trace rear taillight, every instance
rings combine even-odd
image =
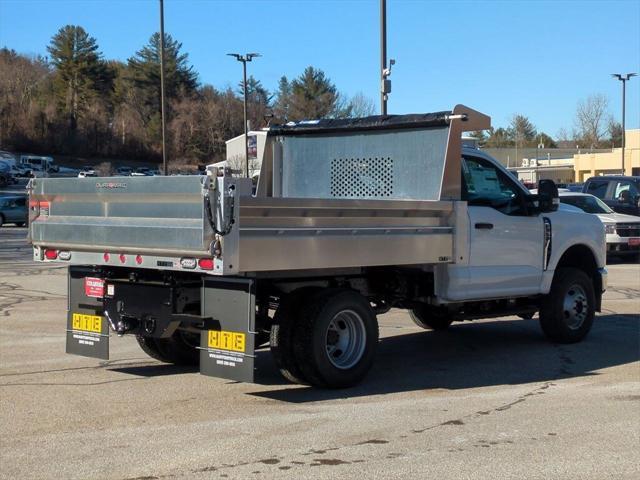
[[[119,259],[120,263],[124,264],[126,261],[126,256],[124,254],[120,254],[119,257]]]
[[[45,249],[44,254],[45,258],[49,260],[56,260],[58,256],[58,252],[56,250],[50,249]]]
[[[143,259],[141,255],[137,254],[135,258],[135,261],[137,265],[141,265],[143,263]]]
[[[198,264],[201,269],[206,270],[213,270],[214,264],[213,259],[209,258],[202,258],[198,260]]]
[[[105,262],[109,262],[110,258],[110,254],[106,252],[103,254],[103,258]]]

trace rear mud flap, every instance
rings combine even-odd
[[[93,312],[81,312],[75,311],[68,311],[66,345],[66,353],[71,354],[108,360],[109,358],[109,329],[106,319],[102,316],[97,315]]]
[[[213,318],[216,329],[203,331],[201,335],[200,346],[200,374],[251,383],[256,381],[255,352],[256,335],[255,326],[255,285],[252,280],[242,279],[205,279],[203,284],[201,316]]]
[[[109,360],[109,325],[103,314],[103,307],[102,300],[97,293],[95,297],[86,296],[85,283],[85,278],[91,278],[96,276],[95,272],[89,268],[83,267],[70,267],[68,278],[68,304],[66,338],[66,353],[101,359]]]

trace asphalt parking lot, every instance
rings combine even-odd
[[[66,276],[64,268],[32,264],[25,238],[26,228],[0,228],[0,478],[123,479],[312,478],[504,478],[567,479],[640,478],[640,265],[620,262],[610,265],[610,286],[590,337],[578,345],[552,345],[544,339],[535,320],[523,321],[512,317],[456,324],[447,332],[422,331],[413,325],[404,312],[394,311],[381,317],[381,342],[375,367],[362,385],[348,390],[324,391],[285,383],[278,375],[265,350],[259,361],[273,372],[268,385],[243,384],[201,376],[196,370],[164,365],[145,356],[132,338],[111,339],[111,360],[106,362],[64,354]]]

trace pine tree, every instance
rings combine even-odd
[[[146,129],[148,137],[154,142],[159,141],[161,120],[160,107],[161,100],[160,75],[160,35],[156,32],[150,38],[149,43],[136,52],[128,61],[128,77],[137,105],[135,106],[138,110]],[[197,75],[192,67],[188,65],[188,53],[181,53],[182,44],[165,33],[164,46],[164,69],[165,95],[167,102],[167,121],[170,121],[170,109],[171,101],[177,101],[194,94],[198,86]]]
[[[277,123],[285,123],[288,121],[291,98],[291,86],[286,76],[282,76],[279,81],[278,88],[273,106],[274,121]]]
[[[525,146],[531,146],[535,143],[536,129],[535,127],[526,116],[519,114],[515,114],[512,118],[508,131],[511,138],[514,142],[516,147],[521,148]]]
[[[316,119],[339,116],[343,116],[340,107],[340,98],[336,87],[322,70],[310,66],[305,69],[302,75],[291,82],[291,92],[289,110],[289,120]]]
[[[70,131],[76,131],[78,119],[93,95],[106,93],[111,88],[112,77],[99,51],[95,38],[89,36],[87,32],[80,26],[68,25],[61,28],[52,39],[47,49],[51,56],[51,63],[55,68],[54,89],[58,102],[59,108],[68,116]]]
[[[134,54],[128,61],[129,73],[134,87],[142,91],[144,102],[158,112],[160,105],[160,33],[154,33],[151,37],[148,44]],[[182,44],[165,33],[164,48],[164,70],[165,92],[167,100],[194,93],[198,85],[197,76],[192,67],[188,65],[188,54],[180,52]]]
[[[265,117],[270,107],[270,104],[273,97],[268,90],[263,87],[260,81],[251,76],[247,77],[247,104],[248,118],[250,129],[260,128],[265,121]],[[241,81],[238,86],[238,96],[242,102],[244,93],[243,88],[243,82]]]

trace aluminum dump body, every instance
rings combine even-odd
[[[458,255],[454,234],[466,217],[466,202],[460,202],[460,137],[463,130],[486,128],[489,118],[459,105],[452,111],[426,115],[374,117],[358,120],[309,122],[270,129],[256,192],[252,194],[251,179],[209,176],[131,177],[68,179],[33,179],[30,188],[30,234],[35,260],[173,270],[193,270],[216,275],[230,275],[330,268],[453,262]]]

